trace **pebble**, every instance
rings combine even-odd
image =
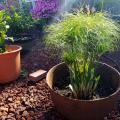
[[[29,113],[26,111],[24,111],[22,115],[23,116],[28,116]]]
[[[15,109],[14,108],[10,108],[9,111],[10,113],[14,113],[15,111]]]
[[[6,100],[9,102],[13,102],[13,99],[11,97]]]
[[[0,107],[0,111],[4,111],[8,112],[8,108],[2,107]]]

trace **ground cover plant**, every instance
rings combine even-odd
[[[99,60],[99,57],[105,52],[114,50],[116,48],[115,41],[118,39],[119,35],[119,28],[117,24],[105,13],[101,12],[96,12],[96,13],[89,8],[87,9],[83,9],[83,10],[76,13],[68,14],[61,21],[57,23],[55,23],[49,27],[48,26],[48,31],[49,33],[47,39],[47,43],[50,43],[55,45],[59,47],[63,50],[63,58],[69,67],[70,71],[70,78],[71,82],[69,86],[72,91],[75,98],[82,99],[93,99],[93,97],[96,91],[100,78],[100,76],[95,75],[95,69],[94,64],[96,63],[97,64]]]

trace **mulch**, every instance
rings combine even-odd
[[[0,85],[0,120],[66,120],[64,117],[57,112],[52,101],[50,97],[49,89],[45,81],[45,79],[38,82],[39,83],[33,84],[29,84],[30,82],[29,78],[27,74],[34,72],[39,69],[43,69],[48,71],[52,66],[60,62],[60,56],[59,58],[60,51],[54,47],[48,46],[50,47],[45,47],[45,45],[42,41],[38,41],[31,51],[32,52],[30,52],[22,58],[22,70],[23,68],[26,74],[25,75],[21,75],[17,80],[5,85]],[[108,115],[108,119],[106,116],[105,120],[120,120],[120,115],[118,110],[114,110],[116,111],[112,111],[111,114]],[[119,105],[118,103],[118,107],[119,109]]]

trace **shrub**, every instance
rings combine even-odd
[[[8,23],[10,27],[9,32],[9,34],[15,36],[18,34],[23,33],[32,28],[34,24],[34,19],[33,21],[32,16],[27,9],[22,9],[22,8],[18,10],[16,9],[12,6],[12,7],[6,9],[6,19],[7,25]]]
[[[43,18],[39,19],[35,19],[34,22],[35,20],[34,24],[37,29],[42,30],[44,29],[44,26],[46,26],[48,22],[47,19]]]
[[[32,11],[33,16],[35,19],[44,18],[49,18],[53,16],[58,10],[59,6],[59,0],[38,0],[35,7]]]
[[[2,9],[0,12],[0,53],[2,53],[6,51],[6,46],[7,46],[5,42],[5,40],[7,37],[6,33],[9,27],[6,23],[6,21],[4,19],[4,12]],[[10,40],[12,40],[12,38],[7,38]]]
[[[119,29],[116,23],[111,19],[110,19],[108,15],[102,12],[95,13],[91,13],[87,11],[87,13],[83,12],[73,13],[68,14],[59,22],[52,25],[48,27],[48,31],[49,33],[46,39],[48,44],[53,44],[59,47],[63,50],[63,57],[64,61],[68,64],[70,71],[70,78],[71,82],[70,87],[73,92],[74,97],[80,99],[91,99],[95,93],[98,83],[100,79],[100,76],[96,75],[94,66],[95,62],[97,64],[99,60],[99,57],[105,52],[114,50],[116,47],[115,41],[118,39],[119,35],[118,30],[119,32]]]

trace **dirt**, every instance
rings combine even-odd
[[[90,97],[85,99],[84,97],[82,100],[91,100],[92,98],[92,100],[106,97],[110,95],[116,91],[116,87],[115,89],[111,84],[103,82],[100,82],[103,80],[100,80],[99,84],[98,82],[98,88],[97,86],[96,90],[92,96],[88,96]],[[70,83],[66,82],[68,80],[65,79],[61,79],[63,80],[58,80],[57,85],[54,86],[54,91],[59,94],[63,96],[67,96],[66,97],[70,98],[77,99],[75,98],[74,97],[73,93],[69,86]],[[103,81],[105,81],[104,79]]]
[[[37,83],[33,84],[29,84],[29,78],[27,74],[31,73],[39,69],[43,69],[48,70],[53,66],[60,62],[60,58],[59,53],[60,55],[60,50],[59,50],[54,47],[48,46],[50,47],[45,47],[44,43],[40,40],[37,40],[34,47],[33,47],[28,54],[23,57],[22,58],[22,68],[23,72],[21,77],[20,77],[15,81],[11,83],[3,85],[0,85],[0,120],[66,120],[64,117],[57,112],[53,103],[51,99],[49,89],[47,85],[45,80],[40,81]],[[118,102],[118,109],[116,109],[110,113],[106,118],[105,116],[105,120],[120,120],[120,112],[119,114],[120,107],[119,100]]]
[[[69,86],[64,87],[66,88],[60,89],[58,87],[54,87],[54,91],[59,94],[63,96],[65,96],[69,98],[73,98],[74,99],[73,93],[72,92],[69,87]]]

